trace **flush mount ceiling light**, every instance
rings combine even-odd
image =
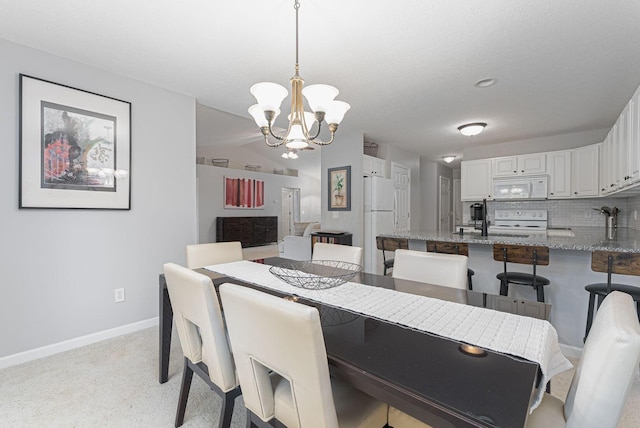
[[[271,147],[276,147],[284,144],[288,149],[303,149],[311,143],[319,145],[327,145],[333,142],[335,133],[350,105],[344,102],[333,100],[340,92],[334,87],[323,84],[311,85],[303,89],[304,81],[299,74],[298,51],[298,19],[299,1],[295,0],[294,5],[296,16],[296,51],[295,74],[290,80],[292,96],[291,101],[291,110],[287,131],[281,136],[274,134],[272,126],[276,118],[280,112],[279,107],[288,93],[286,88],[276,83],[264,82],[254,84],[250,89],[258,103],[250,107],[249,111],[264,136],[266,144]],[[330,139],[325,142],[318,139],[323,121],[328,124]],[[304,113],[303,94],[313,113]],[[317,123],[315,134],[310,133],[314,123]],[[274,142],[269,142],[269,136],[275,138]]]
[[[494,78],[485,78],[487,79],[482,79],[474,83],[474,86],[481,88],[489,87],[495,85],[498,81]]]
[[[461,133],[462,134],[466,136],[474,136],[480,134],[484,129],[487,125],[486,123],[469,123],[471,124],[466,124],[462,125],[457,128]]]
[[[442,160],[446,163],[448,164],[454,161],[452,160],[455,160],[456,156],[450,155],[448,156],[446,156],[442,157]]]

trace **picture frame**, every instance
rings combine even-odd
[[[94,209],[131,210],[131,103],[91,92],[26,75],[19,74],[19,145],[19,208]]]
[[[224,176],[223,200],[225,209],[265,209],[264,180]]]
[[[341,167],[328,168],[328,211],[351,211],[351,166],[345,166]]]

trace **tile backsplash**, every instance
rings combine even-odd
[[[570,227],[575,226],[604,227],[605,219],[603,215],[592,209],[604,206],[619,208],[618,227],[628,227],[640,230],[640,196],[613,198],[602,198],[567,200],[516,201],[487,201],[487,208],[489,216],[489,221],[493,219],[495,210],[515,210],[538,209],[547,210],[549,227]],[[473,202],[467,201],[463,203],[463,220],[466,225],[470,222],[470,211],[469,207]]]

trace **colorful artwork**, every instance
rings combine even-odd
[[[350,211],[351,209],[351,203],[350,180],[351,167],[349,166],[333,168],[328,169],[328,182],[329,186],[328,191],[328,210],[339,211],[337,210]]]
[[[42,187],[56,189],[76,189],[102,191],[117,191],[113,173],[117,168],[115,161],[115,140],[116,118],[70,107],[42,101],[42,161]]]
[[[130,209],[131,103],[25,75],[20,75],[20,185],[19,208],[55,208]]]
[[[264,181],[260,180],[244,178],[236,178],[224,177],[224,208],[237,209],[264,209]]]

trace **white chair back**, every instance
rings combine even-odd
[[[333,260],[347,262],[359,265],[362,265],[362,248],[353,246],[324,243],[316,243],[313,248],[312,260]]]
[[[210,379],[224,392],[234,389],[238,384],[235,372],[233,359],[228,342],[218,299],[211,278],[173,263],[166,263],[163,267],[173,311],[173,316],[180,340],[184,356],[194,363],[204,362],[207,366]]]
[[[231,262],[243,260],[242,246],[240,242],[220,242],[216,243],[195,244],[186,246],[186,253],[187,267],[190,269],[196,269],[211,265]]]
[[[630,295],[613,290],[604,300],[598,311],[584,346],[582,356],[577,368],[565,401],[564,410],[567,428],[591,428],[616,427],[633,381],[637,373],[640,360],[640,328],[635,303]]]
[[[395,251],[395,258],[392,276],[396,278],[461,289],[467,289],[467,280],[468,257],[462,255],[446,254],[400,249]]]
[[[318,309],[292,302],[248,288],[231,284],[222,284],[220,290],[227,326],[246,407],[264,421],[268,421],[275,417],[289,427],[318,427],[337,428],[338,424],[329,375],[326,353]],[[276,385],[269,371],[274,372],[282,378]],[[286,405],[278,406],[279,400],[285,400]],[[296,411],[290,412],[290,403]]]

